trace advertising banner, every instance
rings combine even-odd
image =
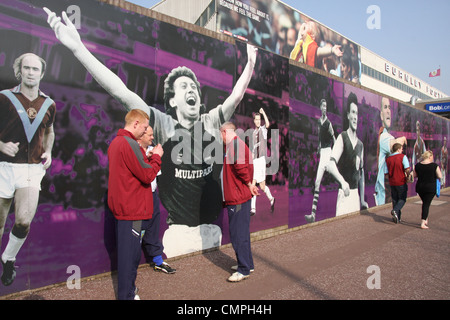
[[[438,103],[428,104],[425,106],[426,110],[427,110],[434,113],[446,113],[450,112],[450,102],[445,102],[441,103]]]
[[[356,83],[360,83],[361,73],[361,62],[359,50],[359,46],[343,36],[296,10],[276,0],[217,0],[216,6],[218,11],[217,22],[217,31],[227,34],[237,39],[248,42],[269,51],[303,63]]]

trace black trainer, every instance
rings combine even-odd
[[[12,284],[15,279],[16,275],[15,266],[15,261],[13,261],[9,260],[5,262],[4,263],[2,259],[0,259],[1,262],[3,267],[3,272],[1,278],[1,280],[4,286],[8,286]]]
[[[176,269],[170,267],[170,265],[165,262],[164,262],[160,265],[156,265],[156,263],[153,267],[155,271],[160,271],[168,274],[172,274],[176,272]]]

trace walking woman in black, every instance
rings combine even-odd
[[[440,169],[438,165],[434,161],[433,153],[430,149],[429,151],[424,152],[421,158],[421,161],[415,165],[414,172],[414,177],[417,177],[418,179],[416,186],[416,191],[419,195],[422,201],[422,212],[421,229],[428,229],[428,218],[429,210],[432,200],[436,194],[436,179],[442,179],[442,174]]]

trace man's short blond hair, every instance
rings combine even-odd
[[[131,109],[133,110],[129,111],[125,117],[125,124],[128,125],[132,124],[133,122],[137,120],[140,121],[149,121],[149,117],[147,113],[142,110],[138,109]]]

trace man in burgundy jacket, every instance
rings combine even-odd
[[[388,171],[389,179],[389,183],[391,187],[391,192],[393,205],[393,209],[391,213],[394,222],[397,223],[401,220],[401,210],[406,202],[408,189],[407,184],[407,178],[410,173],[410,165],[407,157],[403,153],[403,145],[399,143],[395,143],[392,148],[392,155],[386,158],[386,162]]]
[[[109,170],[108,193],[108,205],[116,220],[117,253],[118,257],[118,300],[137,300],[135,281],[141,254],[141,239],[142,221],[151,219],[153,211],[153,198],[151,188],[151,183],[155,178],[161,166],[161,158],[163,151],[161,145],[157,145],[153,150],[152,156],[147,161],[144,157],[137,140],[143,136],[149,125],[149,119],[146,113],[137,109],[133,109],[125,116],[125,127],[119,130],[117,136],[112,142],[108,150]]]
[[[231,282],[237,282],[246,279],[254,268],[253,260],[251,251],[250,232],[250,218],[251,200],[254,195],[259,195],[258,189],[253,181],[253,165],[251,152],[244,142],[235,134],[236,126],[230,122],[226,122],[221,126],[220,130],[225,146],[224,162],[222,172],[222,182],[223,200],[228,212],[229,220],[230,240],[235,251],[238,264],[237,271],[227,279]]]

